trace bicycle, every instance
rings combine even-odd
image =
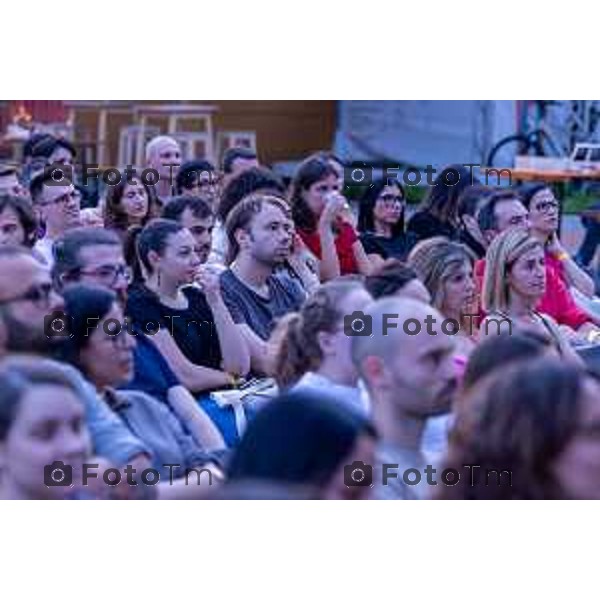
[[[565,158],[569,157],[577,143],[593,141],[595,137],[597,127],[600,122],[600,109],[597,101],[565,101],[569,103],[565,108],[564,101],[546,100],[536,100],[532,101],[521,101],[522,115],[522,124],[520,132],[503,138],[493,146],[488,155],[487,166],[507,166],[508,161],[516,156],[531,156]],[[569,110],[567,117],[557,131],[550,121],[550,110],[554,107]]]

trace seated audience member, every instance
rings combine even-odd
[[[129,290],[126,313],[141,332],[150,335],[176,375],[187,388],[194,392],[211,390],[235,383],[236,378],[248,371],[248,352],[243,338],[232,320],[221,293],[218,276],[213,270],[202,265],[193,235],[179,223],[157,218],[138,233],[136,241],[138,261],[136,265],[136,280]],[[197,282],[201,289],[190,285]]]
[[[134,390],[115,390],[114,388],[128,382],[133,375],[134,359],[133,351],[138,336],[127,331],[122,310],[114,293],[101,287],[85,285],[74,285],[64,292],[66,313],[71,317],[71,334],[62,344],[61,355],[64,360],[79,369],[93,385],[109,406],[135,436],[142,441],[152,454],[152,465],[164,479],[170,475],[168,464],[178,465],[172,471],[171,476],[175,478],[183,477],[186,469],[207,463],[208,457],[203,450],[184,429],[181,422],[164,403],[142,392]]]
[[[553,318],[537,310],[537,306],[546,289],[546,273],[544,251],[540,242],[521,229],[512,228],[497,236],[487,250],[485,276],[483,284],[482,303],[486,316],[481,325],[479,332],[481,337],[498,335],[500,331],[512,331],[513,326],[533,328],[550,337],[561,355],[573,358],[574,354]]]
[[[196,160],[183,163],[178,171],[176,179],[176,184],[177,194],[181,196],[200,198],[209,204],[211,208],[215,206],[219,198],[220,192],[220,177],[215,168],[209,161],[203,160]]]
[[[160,209],[153,186],[146,186],[140,180],[132,179],[130,184],[123,176],[118,184],[107,187],[106,199],[103,208],[103,219],[105,228],[115,231],[124,242],[128,229],[132,226],[144,226],[153,218],[159,215]]]
[[[408,222],[407,231],[415,235],[418,240],[441,236],[453,239],[457,233],[459,224],[457,216],[457,208],[458,200],[463,191],[469,187],[480,183],[464,165],[455,164],[444,168],[435,179],[420,207]]]
[[[213,246],[209,262],[225,264],[227,255],[227,236],[224,228],[226,220],[233,208],[245,198],[256,193],[282,196],[285,192],[285,187],[280,179],[273,173],[266,168],[253,167],[242,172],[230,180],[223,190],[216,212],[216,221],[213,239]]]
[[[0,164],[0,195],[7,195],[30,199],[29,191],[19,181],[16,168],[12,166]]]
[[[404,227],[404,217],[406,202],[404,191],[400,183],[395,180],[388,182],[384,180],[379,180],[367,188],[360,202],[358,229],[360,233],[360,240],[369,259],[375,264],[379,263],[388,258],[405,259],[415,241],[415,236],[406,233]]]
[[[147,143],[145,151],[146,161],[146,166],[157,171],[159,175],[159,180],[153,187],[160,203],[164,205],[169,201],[172,196],[176,195],[175,189],[176,179],[182,160],[182,156],[181,149],[178,142],[171,137],[162,135],[152,139]]]
[[[321,499],[363,499],[371,489],[367,486],[349,486],[344,482],[345,466],[360,460],[368,465],[373,463],[376,435],[374,428],[365,418],[336,404],[323,402],[319,396],[304,392],[295,392],[265,406],[250,424],[232,457],[228,470],[229,482],[258,481],[295,485],[315,488],[317,497]]]
[[[438,309],[445,319],[452,321],[451,334],[455,336],[456,348],[455,361],[459,375],[462,375],[468,357],[476,343],[476,331],[471,310],[474,301],[475,285],[473,279],[473,260],[466,247],[461,244],[437,237],[421,241],[414,247],[409,256],[408,263],[415,271],[431,295],[433,306]]]
[[[545,184],[531,184],[521,186],[520,195],[524,204],[529,209],[530,231],[531,235],[540,241],[544,247],[546,260],[549,267],[553,269],[567,287],[574,298],[591,316],[594,321],[599,322],[597,297],[593,303],[595,291],[595,284],[593,280],[570,256],[558,238],[558,230],[560,222],[560,205],[550,187]]]
[[[80,482],[84,463],[91,459],[91,442],[85,419],[85,409],[80,387],[74,379],[52,360],[39,364],[34,358],[29,358],[26,370],[13,366],[0,365],[0,466],[2,473],[0,484],[0,499],[31,499],[72,499],[81,494]],[[59,460],[74,469],[73,485],[45,485],[45,467]],[[55,473],[54,478],[60,479],[60,473]]]
[[[161,218],[175,221],[189,230],[196,242],[196,250],[200,256],[200,260],[203,264],[207,262],[211,247],[214,224],[214,216],[210,206],[206,200],[192,196],[183,196],[172,199],[163,209]]]
[[[299,309],[306,296],[299,284],[284,273],[274,272],[289,256],[293,229],[287,204],[282,199],[266,195],[256,195],[245,199],[233,209],[227,220],[226,228],[229,245],[228,268],[221,276],[221,286],[224,300],[233,318],[249,346],[252,371],[258,373],[269,373],[267,341],[278,319],[288,313]]]
[[[224,176],[224,184],[227,185],[229,181],[241,173],[250,169],[260,167],[256,152],[250,148],[242,147],[232,147],[225,150],[222,159],[222,169]]]
[[[298,168],[292,181],[289,196],[294,224],[303,243],[319,261],[319,275],[322,282],[327,281],[341,275],[359,273],[367,276],[371,271],[372,265],[352,224],[352,218],[349,205],[340,191],[340,183],[337,171],[325,160],[312,157],[303,162]]]
[[[507,369],[498,369],[463,399],[450,440],[449,452],[445,467],[457,470],[461,478],[455,486],[438,485],[437,496],[443,499],[600,499],[600,440],[596,434],[600,425],[600,383],[577,366],[549,358],[542,358],[533,362],[519,363]],[[479,468],[464,468],[474,464]]]
[[[537,310],[550,316],[560,325],[564,335],[571,339],[587,340],[589,336],[595,336],[597,329],[587,313],[577,305],[568,289],[554,269],[550,264],[546,264],[546,285],[544,294],[540,299]],[[516,193],[503,191],[492,194],[478,214],[478,220],[480,228],[486,240],[489,245],[497,235],[509,229],[517,228],[530,232],[529,213]],[[475,264],[474,273],[478,291],[482,289],[486,263],[484,258]]]
[[[426,484],[425,468],[433,462],[423,449],[423,437],[427,421],[432,417],[448,413],[457,383],[453,360],[454,342],[452,337],[444,334],[441,328],[443,317],[436,309],[410,299],[387,298],[373,303],[363,311],[371,319],[373,335],[352,337],[352,357],[370,397],[374,422],[380,438],[373,470],[374,494],[377,499],[424,499],[431,493]],[[417,485],[407,484],[402,477],[407,469],[417,469],[422,475]],[[409,336],[402,325],[410,319],[422,325]],[[395,315],[389,325],[397,324],[383,336],[384,315]],[[387,485],[383,485],[385,472],[384,464],[398,464],[398,469],[388,472]],[[426,327],[428,317],[434,317]]]
[[[45,318],[64,308],[63,299],[54,292],[48,271],[29,251],[21,247],[0,246],[0,358],[21,354],[34,355],[39,365],[44,364],[57,348],[57,343],[64,338],[53,336],[54,322]],[[112,413],[78,372],[67,365],[62,365],[63,369],[76,377],[85,401],[86,422],[89,429],[95,454],[104,457],[117,466],[130,464],[141,471],[149,465],[147,451],[141,442],[134,437]],[[139,493],[147,486],[140,486]]]
[[[274,377],[280,389],[313,392],[321,397],[341,404],[364,415],[368,414],[369,408],[358,386],[358,373],[351,359],[351,338],[345,330],[345,317],[363,309],[372,299],[360,281],[342,279],[324,284],[306,300],[299,312],[286,315],[282,318],[272,336],[271,341],[275,347]]]
[[[466,245],[477,259],[482,259],[485,255],[487,243],[479,226],[478,219],[479,212],[484,206],[486,201],[494,192],[494,188],[484,185],[474,185],[468,187],[463,190],[458,199],[457,210],[458,231],[457,240]]]
[[[110,230],[88,229],[78,228],[69,231],[57,245],[56,258],[52,275],[56,289],[62,291],[72,285],[80,283],[97,286],[115,292],[121,305],[125,306],[127,295],[127,288],[132,279],[132,273],[126,262],[118,236]],[[188,390],[183,386],[149,336],[141,334],[134,326],[129,326],[132,332],[137,333],[134,354],[134,377],[122,387],[146,393],[170,406],[201,446],[208,449],[218,449],[224,446],[222,436]]]
[[[27,198],[21,196],[5,195],[0,193],[0,245],[18,245],[30,248],[35,244],[38,224],[32,205],[31,201]]]
[[[428,290],[419,279],[415,270],[404,263],[396,259],[388,259],[370,275],[365,278],[365,287],[374,299],[379,299],[384,297],[393,296],[401,298],[410,298],[427,304],[431,304],[431,296]]]
[[[45,227],[45,235],[35,243],[34,249],[50,269],[53,263],[53,247],[57,239],[61,238],[69,229],[80,226],[80,196],[73,185],[66,178],[63,185],[57,185],[49,173],[43,172],[33,178],[30,185],[30,190],[34,208],[37,212],[41,221]]]

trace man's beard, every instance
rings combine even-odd
[[[48,337],[44,334],[43,323],[39,323],[39,329],[31,326],[23,324],[6,311],[3,316],[3,320],[6,332],[6,351],[17,353],[32,353],[44,355],[50,355],[56,348],[58,343],[63,338]]]

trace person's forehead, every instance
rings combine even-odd
[[[189,229],[185,228],[173,235],[169,236],[168,241],[168,246],[174,247],[193,246],[195,242],[193,237]]]
[[[539,257],[544,255],[544,250],[540,246],[536,246],[521,255],[517,260],[519,262],[526,262],[526,261],[538,259]]]
[[[169,153],[180,152],[180,148],[177,142],[170,140],[166,140],[158,145],[156,150],[158,154],[164,154]]]
[[[254,221],[262,224],[274,222],[280,222],[289,220],[287,216],[282,209],[274,205],[269,203],[265,203],[260,211],[254,216]]]
[[[544,188],[534,194],[533,198],[534,202],[538,202],[550,200],[554,200],[555,196],[551,190],[547,188]]]
[[[122,247],[118,244],[96,244],[83,247],[79,253],[79,262],[83,268],[87,268],[98,265],[116,265],[125,263]]]
[[[68,149],[61,146],[59,146],[51,153],[50,158],[51,160],[68,159],[72,159],[73,155]]]
[[[181,224],[186,227],[201,226],[208,227],[212,226],[214,222],[214,218],[212,216],[202,219],[195,216],[190,208],[188,206],[181,214]]]
[[[47,269],[42,266],[36,259],[31,256],[24,254],[0,259],[0,298],[9,298],[24,293],[34,285],[46,283],[51,283],[50,275]]]
[[[53,202],[60,197],[73,194],[75,190],[74,186],[71,183],[66,185],[55,186],[45,185],[43,187],[42,198],[44,202]]]
[[[39,384],[31,387],[28,392],[24,395],[22,404],[19,411],[26,422],[40,422],[48,420],[54,421],[71,418],[83,415],[84,409],[81,402],[71,389],[61,385],[53,384]]]
[[[5,175],[0,176],[0,189],[11,188],[18,184],[18,179],[16,173],[10,173]]]
[[[3,210],[0,213],[0,223],[3,225],[11,223],[20,223],[19,217],[14,209],[10,206],[5,206]]]
[[[421,323],[422,327],[418,335],[407,337],[412,337],[413,349],[415,357],[420,358],[435,353],[451,353],[455,345],[454,337],[443,332],[441,328],[441,324],[444,319],[436,319],[436,323],[431,326],[431,330],[437,333],[437,335],[429,334],[425,323]],[[448,326],[449,331],[453,326]]]
[[[505,215],[503,216],[518,214],[526,214],[527,210],[524,205],[520,201],[516,199],[506,200],[501,202],[496,205],[496,214],[499,216]]]

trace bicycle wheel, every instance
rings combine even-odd
[[[493,147],[489,153],[487,161],[487,166],[494,167],[514,167],[515,156],[520,155],[527,155],[532,151],[536,151],[535,143],[534,145],[529,136],[519,134],[512,135],[502,139]]]

